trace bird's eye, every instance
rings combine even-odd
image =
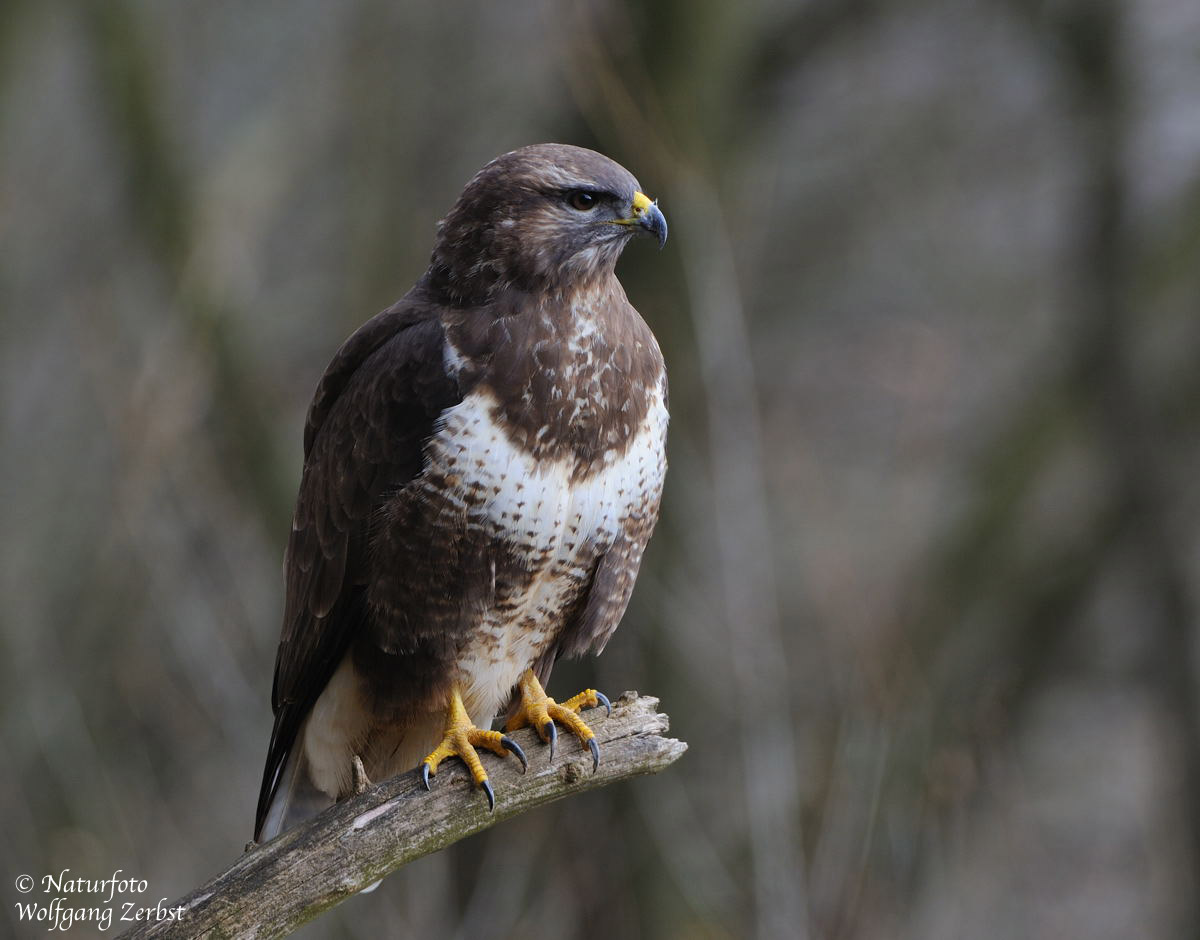
[[[594,208],[598,202],[598,198],[594,193],[584,190],[577,190],[571,192],[568,196],[568,201],[571,207],[580,211],[588,211]]]

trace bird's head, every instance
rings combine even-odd
[[[560,144],[541,144],[512,151],[493,160],[468,183],[452,210],[440,224],[430,274],[454,299],[465,303],[483,301],[509,285],[525,291],[553,290],[610,274],[623,248],[635,234],[651,234],[662,246],[667,236],[667,222],[655,202],[643,194],[636,179],[619,164],[591,150]]]

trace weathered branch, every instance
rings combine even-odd
[[[276,937],[285,934],[405,864],[544,803],[630,777],[660,771],[680,757],[688,745],[666,736],[668,716],[657,713],[658,699],[627,692],[614,703],[611,717],[596,709],[587,716],[602,751],[599,769],[592,774],[590,753],[562,735],[554,765],[530,728],[513,734],[530,759],[529,771],[522,777],[516,760],[488,761],[488,770],[497,794],[495,813],[489,813],[482,794],[470,786],[466,769],[458,760],[444,764],[428,793],[412,773],[400,775],[326,811],[310,823],[246,853],[230,869],[171,905],[182,910],[180,917],[145,923],[124,934],[125,938]]]

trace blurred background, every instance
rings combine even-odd
[[[662,340],[672,381],[671,465],[662,517],[629,612],[603,658],[556,669],[551,693],[583,686],[656,693],[690,751],[668,772],[548,806],[404,869],[301,931],[304,937],[941,938],[1176,938],[1200,934],[1200,738],[1196,646],[1200,536],[1200,5],[1191,0],[756,0],[509,2],[7,0],[0,20],[0,792],[6,917],[16,871],[106,877],[117,867],[173,898],[229,865],[249,838],[270,724],[269,689],[281,613],[281,558],[300,469],[303,414],[328,359],[352,329],[405,292],[426,265],[435,224],[476,169],[499,152],[548,139],[595,147],[631,168],[672,225],[665,252],[634,244],[619,268],[629,294]]]

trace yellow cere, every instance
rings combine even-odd
[[[638,191],[633,195],[632,206],[633,212],[635,216],[641,216],[654,202],[642,192]]]

